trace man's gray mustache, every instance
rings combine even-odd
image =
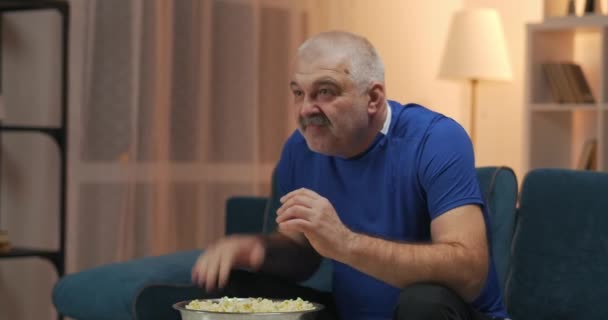
[[[324,126],[328,126],[330,123],[328,118],[322,115],[313,115],[315,116],[305,117],[301,117],[300,120],[300,125],[303,127],[310,125]]]

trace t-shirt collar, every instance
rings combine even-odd
[[[387,135],[390,126],[391,120],[391,109],[390,105],[387,100],[386,102],[387,112],[385,122],[384,120],[384,124],[380,132],[385,135]]]

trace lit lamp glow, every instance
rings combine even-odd
[[[499,16],[495,9],[466,9],[455,13],[452,20],[446,46],[444,51],[439,74],[440,78],[457,79],[464,79],[470,81],[470,116],[469,131],[473,144],[475,144],[476,136],[475,120],[476,116],[476,88],[478,80],[510,80],[512,75],[505,44],[505,40]]]

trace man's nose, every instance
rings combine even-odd
[[[303,100],[302,106],[300,110],[300,116],[307,117],[311,115],[319,113],[319,107],[315,99],[314,99],[308,95],[306,95]]]

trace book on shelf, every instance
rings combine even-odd
[[[593,94],[589,85],[585,77],[582,69],[580,65],[576,64],[569,64],[571,75],[574,78],[577,85],[577,93],[580,97],[582,103],[595,103],[595,98],[594,100]]]
[[[583,170],[597,170],[597,163],[596,159],[597,155],[597,140],[593,138],[586,140],[581,150],[581,155],[580,153],[578,164],[576,169]]]
[[[594,103],[595,100],[588,82],[580,65],[574,63],[564,62],[552,62],[550,63],[542,63],[541,66],[544,76],[547,81],[552,101],[558,103]]]
[[[579,87],[578,80],[575,78],[573,69],[574,65],[572,64],[567,64],[563,63],[558,65],[563,75],[567,84],[569,90],[570,100],[568,100],[572,103],[577,103],[584,102],[582,93]]]
[[[560,103],[565,103],[566,100],[563,94],[565,92],[561,86],[557,79],[561,77],[555,73],[556,71],[555,64],[543,63],[541,66],[542,70],[549,85],[549,91],[551,95],[553,102]]]
[[[560,18],[568,15],[568,13],[571,1],[567,0],[544,0],[543,3],[544,19]]]
[[[0,230],[0,253],[5,253],[9,251],[10,251],[11,247],[10,241],[8,235],[8,231],[4,230]]]

